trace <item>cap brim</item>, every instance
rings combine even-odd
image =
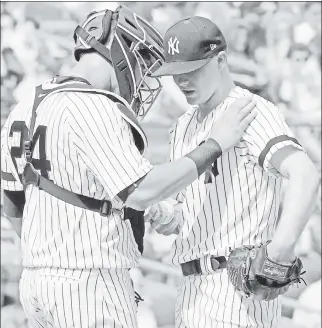
[[[167,62],[163,63],[161,67],[158,68],[155,72],[150,75],[153,77],[164,76],[177,75],[191,72],[196,70],[202,67],[206,64],[211,60],[211,57],[209,58],[194,61],[176,62]]]

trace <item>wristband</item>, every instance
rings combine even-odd
[[[218,142],[211,138],[209,138],[209,139],[201,144],[196,148],[192,151],[185,155],[185,157],[187,157],[191,159],[195,164],[197,169],[198,177],[206,171],[207,167],[208,167],[214,163],[222,154],[222,150]]]

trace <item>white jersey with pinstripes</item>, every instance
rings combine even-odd
[[[294,137],[277,107],[261,97],[254,95],[257,102],[258,115],[246,130],[241,140],[237,145],[226,152],[217,161],[217,175],[214,168],[203,174],[182,192],[184,196],[181,211],[184,224],[172,248],[171,254],[172,262],[176,264],[186,262],[209,254],[217,256],[227,256],[229,252],[229,247],[233,248],[245,244],[253,244],[271,239],[273,235],[278,216],[282,178],[272,166],[270,160],[273,154],[279,149],[290,145],[303,150]],[[191,151],[203,141],[207,139],[213,123],[220,111],[226,110],[228,106],[238,98],[244,95],[250,95],[249,91],[240,87],[235,87],[226,99],[199,124],[197,117],[197,108],[192,108],[179,118],[173,130],[170,145],[170,160],[176,160]]]
[[[49,179],[61,187],[76,193],[102,200],[106,199],[111,200],[115,207],[119,207],[120,201],[117,194],[153,169],[148,160],[144,159],[135,145],[129,124],[123,119],[114,103],[103,95],[78,92],[58,92],[47,97],[37,109],[37,117],[34,131],[41,125],[46,127],[45,147],[46,159],[50,162]],[[73,206],[58,199],[32,185],[26,187],[26,203],[24,207],[21,241],[23,267],[51,267],[76,269],[99,268],[129,268],[137,265],[140,254],[134,238],[129,220],[124,221],[122,213],[113,210],[109,217],[103,217],[98,213]],[[10,114],[1,132],[1,158],[2,188],[13,191],[24,190],[18,175],[22,173],[25,162],[24,156],[16,159],[17,170],[10,154],[12,147],[19,147],[20,133],[14,132],[10,136],[10,130],[14,121],[24,121],[29,128],[34,93],[27,100],[20,102]],[[33,158],[39,159],[39,148],[36,143]],[[12,175],[14,181],[7,181],[7,175]]]

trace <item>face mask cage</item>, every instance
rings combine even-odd
[[[118,82],[124,94],[120,94],[128,102],[138,118],[144,117],[158,96],[162,88],[159,78],[150,76],[157,68],[161,66],[164,59],[162,55],[163,48],[161,35],[147,22],[134,13],[130,12],[126,7],[122,7],[118,12],[118,16],[114,17],[115,23],[114,25],[105,21],[105,12],[99,12],[89,15],[86,21],[82,24],[82,28],[95,37],[95,39],[106,47],[110,54],[106,57],[105,53],[84,41],[81,37],[79,37],[80,45],[75,51],[75,58],[80,57],[83,52],[97,51],[108,60],[118,63],[123,57],[123,65],[115,67]],[[113,37],[109,45],[105,44],[110,33],[114,33]],[[102,16],[102,21],[96,21],[97,16]],[[76,34],[74,36],[76,42]]]
[[[134,95],[131,107],[135,101],[138,101],[138,106],[137,115],[138,119],[142,119],[147,113],[157,98],[162,89],[162,85],[158,77],[151,77],[151,74],[158,68],[162,65],[162,61],[154,57],[151,52],[146,49],[146,46],[143,46],[141,42],[137,43],[132,51],[133,54],[136,59],[138,65],[137,69],[139,76],[136,77],[137,83],[136,89]]]

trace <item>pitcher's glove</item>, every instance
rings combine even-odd
[[[300,276],[306,272],[301,272],[303,267],[301,260],[297,257],[290,265],[278,264],[267,257],[267,246],[268,243],[251,246],[244,245],[231,251],[227,263],[227,268],[229,279],[236,289],[244,296],[254,300],[263,300],[270,301],[285,293],[293,283],[301,283],[301,280],[305,282]]]

